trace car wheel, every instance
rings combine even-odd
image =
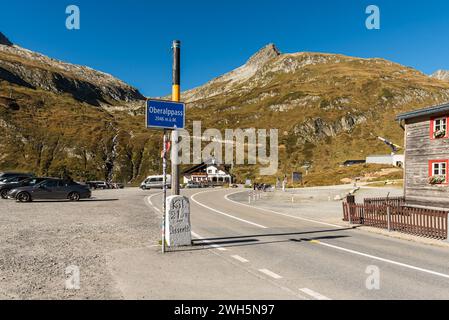
[[[17,200],[20,202],[31,202],[31,196],[26,192],[22,192],[17,195]]]
[[[2,199],[7,199],[8,190],[4,189],[5,190],[1,190],[0,195]]]
[[[80,200],[80,194],[76,192],[73,192],[69,194],[68,199],[71,201],[75,202]]]

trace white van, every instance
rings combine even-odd
[[[163,178],[162,174],[157,176],[149,176],[141,183],[140,187],[142,190],[159,189],[163,189]],[[171,176],[167,174],[167,180],[166,184],[167,188],[171,188]]]

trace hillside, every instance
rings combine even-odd
[[[399,145],[403,143],[403,131],[394,120],[397,113],[443,102],[449,100],[449,83],[423,74],[413,69],[382,59],[362,59],[340,55],[303,52],[283,55],[274,45],[269,45],[252,56],[245,65],[198,88],[183,93],[183,98],[188,104],[188,128],[193,120],[203,120],[203,128],[276,128],[280,130],[280,169],[277,176],[301,170],[304,163],[312,163],[311,173],[306,180],[308,185],[339,182],[343,178],[366,173],[377,168],[341,169],[338,164],[348,159],[358,159],[374,153],[390,153],[389,148],[373,138],[371,134],[387,137]],[[144,129],[143,97],[137,90],[110,75],[87,68],[61,62],[13,45],[0,43],[0,151],[0,169],[21,169],[47,175],[58,175],[65,170],[80,179],[111,179],[128,182],[138,182],[147,174],[160,171],[160,133]],[[242,166],[234,168],[234,173],[240,180],[257,177],[257,167]]]

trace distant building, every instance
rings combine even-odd
[[[392,154],[390,155],[371,155],[366,158],[366,163],[369,164],[379,164],[392,165],[398,167],[403,167],[405,160],[405,155]]]
[[[405,172],[404,191],[407,204],[424,205],[430,207],[436,207],[449,208],[449,135],[448,129],[449,113],[449,104],[446,104],[400,114],[397,118],[405,131]]]
[[[229,172],[232,166],[225,165],[221,165],[217,164],[213,158],[212,160],[200,164],[188,169],[183,172],[184,179],[184,183],[193,183],[214,185],[217,186],[225,184],[231,184],[233,181],[232,175]]]

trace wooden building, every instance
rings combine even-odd
[[[407,204],[424,206],[428,207],[449,208],[449,178],[448,174],[449,166],[449,133],[448,129],[449,113],[449,104],[446,104],[400,114],[397,118],[405,132],[405,172],[404,191]]]

